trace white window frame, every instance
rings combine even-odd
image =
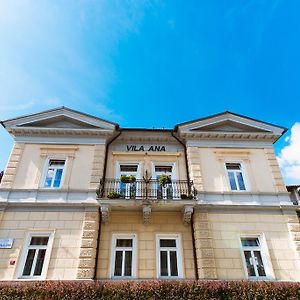
[[[42,179],[40,185],[41,188],[46,189],[61,189],[63,185],[65,179],[67,166],[68,160],[68,158],[64,156],[50,156],[46,159],[44,167]],[[45,182],[49,166],[50,159],[51,160],[64,160],[65,162],[65,163],[63,167],[62,178],[61,176],[60,186],[58,187],[45,187]]]
[[[116,169],[115,173],[116,175],[116,179],[120,179],[121,175],[120,166],[123,165],[136,165],[138,166],[137,171],[136,179],[141,179],[141,162],[139,161],[129,161],[117,161],[116,164]]]
[[[110,277],[114,279],[132,279],[136,278],[137,260],[137,234],[113,233],[112,237],[111,250],[110,273]],[[130,276],[115,276],[114,274],[115,264],[116,250],[120,247],[116,247],[116,243],[117,239],[132,239],[132,275]]]
[[[156,237],[156,260],[157,278],[160,279],[183,279],[184,275],[183,270],[184,270],[183,263],[183,255],[181,239],[181,235],[179,234],[157,234]],[[176,240],[177,263],[178,275],[179,276],[161,276],[160,273],[161,273],[160,266],[160,240],[163,239],[167,239]]]
[[[250,280],[274,280],[275,278],[274,272],[272,267],[271,260],[266,241],[265,236],[264,234],[244,234],[238,236],[239,242],[242,261],[246,278]],[[266,275],[267,276],[249,276],[248,273],[246,261],[244,253],[244,251],[260,251],[262,260],[264,267]],[[259,241],[260,246],[256,246],[243,247],[241,239],[244,238],[257,238]]]
[[[247,177],[247,173],[245,169],[244,162],[240,160],[226,160],[224,163],[225,172],[227,180],[228,187],[230,192],[239,193],[249,192],[250,188],[250,185]],[[228,173],[228,168],[227,170],[226,164],[240,164],[241,169],[240,170],[242,174],[243,179],[245,188],[245,190],[241,190],[240,191],[239,186],[236,176],[235,175],[236,184],[238,188],[237,190],[232,190]]]
[[[44,232],[33,232],[27,233],[22,251],[22,252],[18,266],[17,277],[18,279],[37,280],[45,280],[46,278],[47,273],[50,261],[51,254],[54,238],[54,232],[46,232],[42,231]],[[49,237],[48,242],[46,248],[46,252],[44,261],[41,275],[37,276],[23,276],[23,273],[27,257],[29,251],[31,246],[30,247],[31,238],[34,237]],[[41,246],[36,245],[33,249],[44,249],[45,245]],[[33,264],[32,269],[34,269],[36,260]]]

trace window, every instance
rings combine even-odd
[[[136,243],[135,239],[135,235],[114,235],[113,238],[113,243],[112,248],[113,252],[112,259],[112,277],[135,277],[135,247],[136,249],[135,243]]]
[[[236,191],[242,191],[246,190],[244,179],[242,171],[241,164],[239,163],[226,163],[226,167],[229,181],[231,190]]]
[[[181,253],[179,243],[179,236],[175,235],[159,235],[157,238],[157,245],[158,277],[161,278],[167,278],[165,277],[174,278],[182,278]]]
[[[243,257],[247,272],[248,277],[251,278],[267,277],[266,270],[266,265],[264,260],[264,255],[259,237],[242,237],[241,240],[241,244],[243,253]]]
[[[66,160],[62,159],[49,159],[46,171],[44,183],[44,187],[47,188],[58,188],[61,186],[63,174],[64,169]]]
[[[136,182],[134,182],[127,184],[121,181],[120,182],[120,187],[119,185],[120,194],[126,199],[134,198],[139,196],[141,195],[137,195],[137,190],[141,190],[140,183]],[[137,164],[120,164],[119,167],[119,174],[120,178],[123,176],[133,176],[136,178],[138,177],[138,173],[139,165]]]
[[[27,244],[24,250],[23,256],[23,260],[22,269],[20,273],[20,278],[42,278],[45,273],[46,269],[46,264],[48,263],[50,256],[50,244],[52,244],[52,238],[53,238],[51,234],[31,234],[27,240]]]

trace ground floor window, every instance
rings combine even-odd
[[[246,267],[248,277],[251,278],[256,278],[265,277],[267,276],[266,267],[267,269],[267,264],[265,256],[265,252],[262,246],[261,239],[258,235],[257,237],[241,237],[241,243],[244,263]]]
[[[181,250],[180,239],[179,235],[157,235],[157,272],[159,278],[182,278],[182,265],[181,260],[182,262]]]
[[[50,250],[52,242],[53,235],[49,233],[50,234],[29,234],[24,249],[22,261],[22,266],[20,274],[20,278],[40,278],[44,277],[46,269],[46,265],[48,264],[50,256]]]
[[[113,277],[135,277],[135,268],[136,246],[136,235],[121,235],[113,235],[112,248],[112,264],[111,262],[112,268],[111,272]]]

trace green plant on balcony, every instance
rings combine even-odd
[[[136,182],[136,180],[135,176],[131,175],[122,175],[120,179],[122,183],[132,183]]]
[[[120,194],[116,192],[112,191],[107,194],[107,198],[112,199],[117,199],[121,198],[121,194]]]
[[[159,178],[159,184],[164,187],[168,184],[172,183],[171,182],[171,178],[167,175],[163,174],[164,175],[160,175]]]

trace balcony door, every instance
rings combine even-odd
[[[153,184],[154,186],[153,190],[155,198],[160,199],[172,199],[176,198],[175,191],[173,187],[172,179],[173,180],[175,180],[175,164],[163,164],[165,165],[159,164],[155,164],[154,167],[154,174],[153,179],[154,177],[155,181]],[[161,175],[165,175],[170,178],[170,183],[163,185],[160,182]]]
[[[140,182],[134,181],[136,182],[122,182],[121,178],[123,177],[121,176],[133,176],[137,179],[139,179],[139,164],[126,164],[120,163],[119,165],[118,176],[120,180],[119,185],[120,194],[126,199],[133,199],[140,196],[138,191],[140,191],[141,190],[139,186]]]

